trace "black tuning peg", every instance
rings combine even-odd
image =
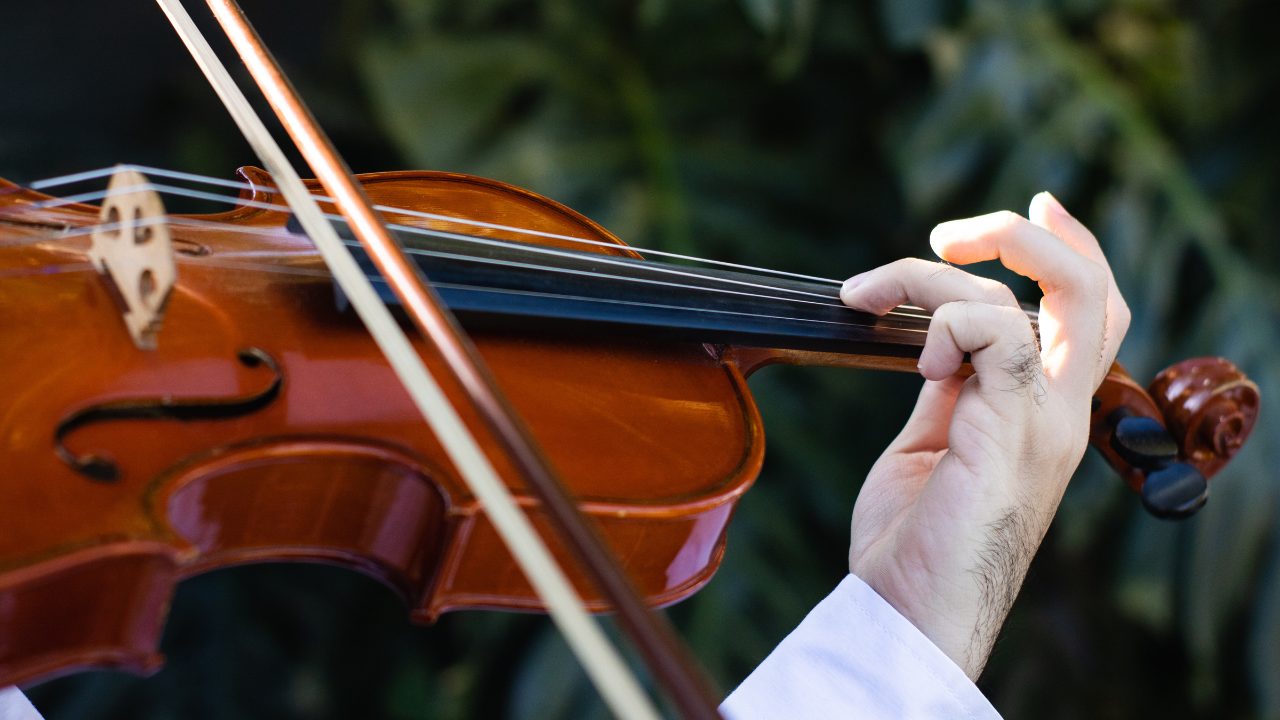
[[[1192,465],[1182,462],[1176,462],[1147,474],[1141,493],[1143,504],[1150,513],[1162,519],[1183,519],[1193,514],[1206,503],[1208,496],[1208,487],[1206,478]]]
[[[1111,439],[1111,446],[1120,457],[1135,467],[1148,471],[1157,470],[1168,466],[1176,460],[1178,449],[1176,442],[1165,427],[1152,418],[1141,416],[1124,416],[1115,423]]]

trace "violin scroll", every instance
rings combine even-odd
[[[1223,358],[1211,357],[1190,359],[1174,365],[1159,373],[1149,387],[1149,391],[1188,462],[1194,465],[1207,477],[1212,477],[1240,450],[1256,423],[1260,402],[1259,389],[1236,366]]]
[[[1238,368],[1222,358],[1196,358],[1179,363],[1159,373],[1146,391],[1118,364],[1109,372],[1094,399],[1090,440],[1133,490],[1141,495],[1144,506],[1155,516],[1168,519],[1188,518],[1207,502],[1209,478],[1221,470],[1240,449],[1255,425],[1260,403],[1258,388]]]

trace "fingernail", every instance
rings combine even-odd
[[[1064,217],[1071,217],[1069,212],[1065,209],[1061,203],[1053,194],[1046,190],[1041,193],[1046,199],[1048,208],[1055,213]]]
[[[864,272],[849,278],[842,285],[840,294],[842,298],[846,297],[852,293],[858,287],[864,283],[867,273]]]

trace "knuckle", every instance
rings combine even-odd
[[[1107,271],[1100,265],[1090,260],[1085,259],[1085,282],[1090,293],[1105,300],[1108,292],[1109,280]]]
[[[953,324],[957,322],[968,314],[970,302],[966,300],[957,300],[942,304],[933,314],[934,321],[946,324]]]
[[[924,262],[921,259],[913,257],[906,257],[904,258],[900,258],[889,263],[886,267],[891,269],[900,271],[905,270],[909,270],[914,267],[919,263]]]
[[[934,314],[932,327],[945,328],[956,341],[967,346],[995,342],[999,338],[1007,338],[1021,345],[1033,346],[1035,342],[1030,320],[1021,308],[968,300],[957,300],[941,305]]]
[[[921,275],[922,265],[927,262],[918,258],[909,257],[895,260],[884,267],[886,277],[899,286],[909,283],[915,278]]]
[[[989,280],[983,283],[983,297],[985,301],[992,305],[1008,307],[1018,307],[1018,303],[1016,297],[1011,289],[1005,284]]]
[[[1105,302],[1107,295],[1109,282],[1107,273],[1101,266],[1080,255],[1077,261],[1063,271],[1067,274],[1067,282],[1086,297]]]
[[[1032,319],[1028,318],[1027,311],[1023,310],[1019,304],[1000,306],[1000,313],[1010,324],[1020,328],[1025,328],[1029,333],[1032,328]]]
[[[1126,302],[1121,298],[1117,298],[1117,313],[1120,321],[1127,328],[1131,321],[1132,317],[1131,310]]]
[[[1031,332],[1031,326],[1029,317],[1026,314],[1019,306],[1003,306],[993,306],[992,310],[1003,326],[1020,331]]]
[[[1123,337],[1127,332],[1130,326],[1132,318],[1131,312],[1125,301],[1121,300],[1118,303],[1113,322],[1118,336]]]
[[[912,277],[934,277],[947,271],[951,266],[920,258],[910,257],[898,260],[893,263],[900,270]]]
[[[993,223],[997,229],[1003,232],[1008,232],[1014,230],[1027,221],[1019,214],[1010,210],[1001,210],[992,214]]]
[[[944,332],[955,338],[964,334],[964,327],[966,315],[964,306],[966,301],[952,301],[939,306],[932,316],[932,320],[929,327],[929,336]]]

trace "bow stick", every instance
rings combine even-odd
[[[542,503],[560,535],[595,584],[618,612],[623,626],[682,716],[692,718],[719,718],[711,686],[667,623],[644,606],[626,577],[572,501],[495,386],[476,350],[386,229],[357,182],[245,17],[235,0],[207,0],[211,10],[292,139],[422,334],[444,359],[449,380],[464,388],[484,426]],[[614,714],[627,718],[657,718],[657,710],[594,620],[463,421],[370,284],[270,134],[178,0],[156,0],[322,254],[324,260],[458,470],[482,506]]]

